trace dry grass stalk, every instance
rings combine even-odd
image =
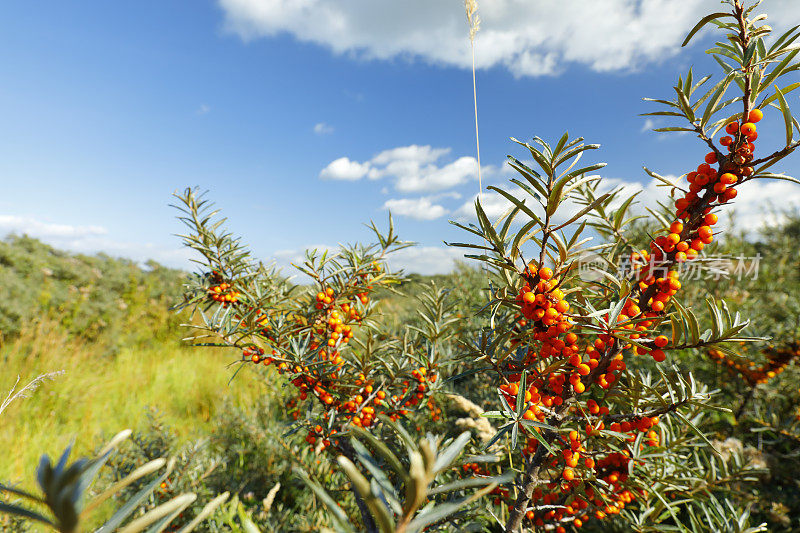
[[[16,388],[20,381],[20,376],[18,376],[15,383],[12,387],[7,396],[0,406],[0,413],[1,415],[11,403],[17,399],[22,398],[27,398],[43,383],[48,380],[52,380],[56,377],[64,373],[64,370],[60,370],[39,375],[22,388],[16,391]]]

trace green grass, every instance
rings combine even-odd
[[[236,357],[229,351],[185,347],[173,342],[153,346],[127,347],[110,357],[102,345],[71,338],[52,323],[42,323],[23,331],[22,335],[2,348],[0,354],[3,370],[0,374],[0,389],[4,398],[19,374],[21,387],[40,374],[61,370],[65,373],[44,384],[27,398],[17,399],[0,417],[0,449],[12,452],[0,454],[0,480],[31,482],[41,454],[57,455],[74,438],[76,457],[89,453],[105,438],[125,428],[136,428],[143,423],[148,409],[155,407],[180,438],[193,438],[208,434],[214,426],[214,416],[225,400],[242,407],[267,393],[266,383],[253,372],[242,372],[228,385],[233,369],[225,366]]]

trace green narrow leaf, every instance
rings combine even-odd
[[[789,109],[788,105],[784,96],[780,89],[776,86],[774,86],[776,91],[785,123],[786,135],[786,145],[788,146],[792,143],[793,135],[793,118]]]
[[[206,504],[193,520],[184,526],[178,533],[188,533],[192,531],[209,516],[221,505],[226,502],[231,494],[228,492],[224,492]]]
[[[705,126],[710,118],[717,109],[719,103],[732,80],[732,76],[728,75],[715,86],[712,90],[716,89],[713,96],[709,101],[703,113],[701,120],[701,127]]]
[[[297,467],[293,467],[293,470],[302,480],[315,494],[329,510],[338,530],[349,533],[355,531],[350,524],[346,514],[333,498],[317,483],[309,478],[307,473]]]
[[[55,528],[55,524],[42,515],[33,511],[14,505],[0,502],[0,512],[2,512],[36,521],[43,523]]]
[[[763,80],[760,84],[758,90],[759,93],[763,91],[779,77],[783,75],[788,65],[800,52],[800,50],[795,50],[790,53],[779,63],[771,71]]]
[[[733,17],[732,13],[719,12],[708,15],[704,17],[694,26],[685,39],[681,45],[683,47],[687,45],[695,34],[701,29],[708,23],[713,20],[724,17]]]
[[[386,460],[390,467],[405,481],[408,475],[405,468],[395,454],[391,452],[387,445],[369,432],[361,428],[356,428],[351,429],[355,434],[369,442],[369,443],[378,454]]]
[[[343,456],[338,456],[337,461],[342,469],[350,480],[358,493],[365,502],[369,508],[382,533],[392,533],[394,530],[393,520],[383,502],[381,501],[372,494],[370,483],[350,460]]]
[[[434,473],[437,473],[449,467],[462,452],[464,448],[471,438],[471,434],[468,430],[461,434],[446,448],[438,455],[434,464],[433,469]]]
[[[179,495],[149,511],[142,516],[132,521],[123,528],[119,530],[119,533],[139,533],[147,527],[163,519],[176,516],[197,499],[196,493],[188,493]],[[165,526],[172,520],[169,520],[163,525]]]

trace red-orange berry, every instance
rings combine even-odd
[[[756,125],[750,122],[746,122],[748,123],[743,124],[740,129],[741,134],[745,136],[749,136],[755,133],[756,131]]]

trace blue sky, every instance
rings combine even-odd
[[[371,219],[384,224],[391,206],[401,236],[422,246],[398,260],[398,266],[427,273],[448,270],[457,251],[444,249],[442,242],[465,237],[446,221],[469,218],[468,207],[477,191],[468,32],[462,2],[289,0],[222,0],[218,2],[6,2],[0,17],[0,178],[4,184],[0,205],[0,232],[28,233],[63,248],[84,252],[103,251],[140,260],[150,257],[172,266],[188,266],[175,234],[181,230],[169,205],[172,191],[197,185],[208,193],[259,257],[287,263],[308,246],[327,246],[369,238],[363,224]],[[695,20],[718,4],[710,0],[576,0],[569,9],[550,1],[495,0],[481,5],[482,25],[476,43],[478,98],[484,184],[502,183],[510,176],[502,170],[506,154],[525,156],[508,138],[528,139],[533,135],[555,140],[565,130],[604,146],[591,156],[609,164],[601,173],[615,182],[650,187],[642,164],[666,175],[680,175],[697,165],[706,151],[690,136],[667,137],[643,130],[646,120],[637,114],[653,110],[640,97],[671,97],[671,87],[690,66],[719,75],[703,49],[708,37],[683,50],[678,45]],[[800,202],[797,191],[773,183],[741,196],[745,222],[758,220],[765,196],[792,203]],[[777,28],[800,22],[800,10],[788,0],[766,0],[764,7],[784,18]],[[780,142],[783,127],[776,114],[768,114],[759,140]],[[791,172],[796,162],[780,168]]]

